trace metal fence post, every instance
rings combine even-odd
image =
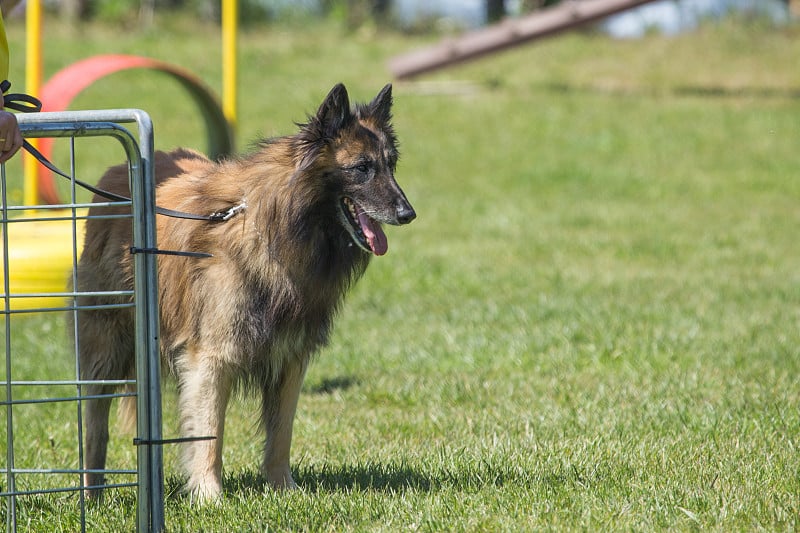
[[[163,531],[165,523],[164,514],[163,457],[161,444],[162,434],[160,379],[159,320],[156,255],[151,253],[137,253],[135,257],[135,272],[134,289],[136,305],[136,325],[138,408],[140,413],[147,412],[150,416],[138,417],[140,444],[138,451],[140,474],[147,476],[147,480],[140,479],[138,490],[138,531]],[[135,113],[139,134],[142,157],[139,172],[132,174],[141,178],[130,185],[134,210],[134,246],[146,250],[156,249],[155,206],[155,180],[152,156],[153,152],[153,130],[151,120],[146,113],[140,111]]]

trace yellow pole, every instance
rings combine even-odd
[[[41,14],[41,0],[27,0],[26,11],[26,93],[37,97],[41,87],[42,71],[41,32],[42,25]],[[32,155],[25,153],[24,160],[23,201],[24,205],[38,205],[38,163]],[[31,144],[38,148],[37,139],[30,139]]]
[[[223,85],[222,89],[223,105],[223,112],[233,132],[235,133],[237,121],[237,53],[236,49],[237,41],[238,6],[237,0],[222,0],[222,63]]]

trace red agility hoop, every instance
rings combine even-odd
[[[179,82],[189,93],[200,109],[206,126],[209,157],[216,158],[232,153],[233,147],[233,136],[231,128],[216,98],[203,82],[190,72],[165,62],[140,56],[112,54],[94,56],[72,64],[59,71],[42,87],[40,96],[43,106],[43,111],[64,111],[79,93],[101,78],[123,70],[142,68],[164,72]],[[62,203],[54,183],[52,172],[42,168],[37,168],[38,191],[41,201],[50,204]],[[41,138],[39,142],[39,150],[46,158],[51,158],[53,138]]]

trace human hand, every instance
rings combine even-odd
[[[23,140],[15,114],[5,111],[0,111],[0,163],[3,163],[10,159],[22,146]]]

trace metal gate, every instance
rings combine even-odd
[[[67,290],[70,269],[74,278],[88,202],[77,202],[75,138],[108,136],[119,141],[128,164],[131,187],[131,202],[106,202],[106,206],[131,205],[131,217],[134,248],[151,251],[156,248],[154,212],[153,131],[149,116],[141,110],[120,110],[17,114],[24,138],[68,138],[70,146],[70,200],[60,205],[10,205],[15,197],[9,192],[5,166],[0,167],[0,188],[3,271],[0,310],[4,331],[4,371],[0,383],[5,388],[0,401],[5,419],[5,453],[2,460],[0,495],[3,499],[7,532],[29,527],[31,516],[52,498],[60,498],[59,504],[73,511],[82,531],[86,531],[88,506],[83,490],[84,458],[81,422],[82,403],[90,398],[81,394],[86,382],[80,380],[77,333],[69,332],[65,339],[63,314],[76,313],[78,292]],[[134,256],[134,290],[105,293],[132,297],[133,304],[113,304],[133,306],[136,319],[135,345],[136,357],[137,435],[135,439],[135,468],[107,469],[107,488],[134,487],[136,492],[137,524],[138,531],[161,531],[164,526],[163,463],[161,445],[161,413],[156,262],[154,254],[138,253]],[[40,263],[29,257],[18,260],[52,267],[46,237],[58,231],[67,249],[64,267],[64,288],[40,290],[16,282],[16,278],[34,277],[30,269],[15,264],[15,247],[31,246]],[[33,357],[41,360],[32,363],[24,346],[44,346],[56,342],[71,343],[74,371],[71,376],[39,379],[38,369],[45,371],[54,361],[48,361],[47,347]],[[65,429],[71,443],[56,442],[64,436],[45,436],[46,429],[29,431],[42,419],[25,410],[37,408],[60,409],[60,418],[50,424]],[[42,322],[42,336],[31,330],[31,322],[43,316],[59,318]],[[135,124],[139,142],[125,125]],[[64,518],[56,511],[50,520],[56,523]],[[37,499],[35,504],[26,503],[26,498]],[[52,322],[60,323],[61,328],[52,328]],[[13,239],[15,231],[23,240]],[[122,385],[132,382],[105,383]],[[33,338],[19,339],[20,334]]]

